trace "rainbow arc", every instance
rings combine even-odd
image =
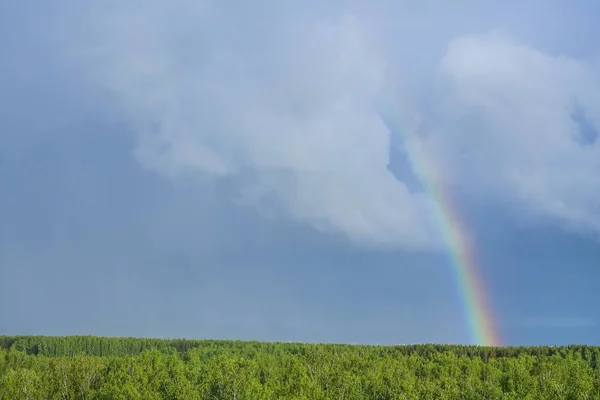
[[[435,221],[446,244],[451,261],[454,275],[465,313],[465,317],[471,337],[471,341],[478,345],[489,346],[501,346],[500,335],[495,323],[494,315],[486,297],[486,290],[477,259],[475,249],[471,241],[470,236],[448,191],[444,184],[443,176],[433,159],[424,148],[417,134],[417,124],[408,117],[400,118],[400,114],[402,109],[400,101],[395,97],[392,102],[393,107],[390,120],[386,119],[389,128],[396,133],[403,135],[406,153],[412,168],[432,200],[432,211]]]

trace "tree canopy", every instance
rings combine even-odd
[[[588,346],[542,347],[489,347],[427,344],[423,345],[374,346],[358,345],[175,340],[94,337],[90,336],[55,337],[31,336],[0,336],[0,400],[37,399],[227,399],[311,399],[381,399],[474,399],[600,399],[600,348]]]

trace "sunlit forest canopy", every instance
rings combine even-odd
[[[375,354],[381,357],[401,355],[405,356],[416,355],[426,357],[436,353],[451,353],[458,356],[476,357],[486,360],[490,358],[517,357],[524,354],[542,357],[556,355],[565,356],[572,353],[578,353],[586,360],[594,363],[600,347],[584,345],[553,346],[489,347],[484,346],[441,344],[402,344],[391,346],[348,344],[277,342],[222,340],[159,339],[149,338],[82,336],[0,336],[0,347],[6,350],[14,349],[27,354],[54,357],[79,355],[83,354],[97,356],[115,356],[136,355],[148,350],[156,350],[167,353],[184,353],[193,348],[208,356],[225,353],[246,356],[253,356],[260,353],[271,354],[296,354],[312,350],[321,349],[337,352],[354,352]]]
[[[600,399],[600,347],[582,346],[490,347],[434,344],[379,346],[336,344],[278,343],[250,341],[116,338],[86,336],[54,337],[36,336],[0,336],[0,399],[233,399],[442,399]]]

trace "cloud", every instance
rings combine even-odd
[[[600,78],[592,64],[584,60],[545,54],[517,41],[504,33],[493,31],[487,34],[459,37],[452,41],[440,65],[438,91],[441,100],[436,110],[439,120],[436,134],[431,136],[431,148],[458,182],[471,189],[512,202],[527,212],[549,217],[566,224],[571,228],[600,233],[600,178],[600,144],[595,140],[600,126]]]
[[[170,178],[225,179],[235,183],[240,202],[266,209],[273,208],[323,231],[342,233],[360,244],[421,248],[433,246],[437,241],[428,216],[426,195],[412,192],[389,172],[390,133],[376,109],[378,97],[386,82],[386,60],[370,44],[357,17],[342,11],[319,17],[318,7],[310,11],[272,6],[266,11],[243,7],[232,9],[218,2],[179,2],[168,5],[151,2],[136,10],[123,8],[95,15],[96,42],[87,49],[88,66],[99,82],[113,90],[139,135],[136,156],[142,165]]]
[[[559,221],[571,229],[600,233],[600,181],[597,176],[600,165],[600,81],[595,64],[588,59],[556,54],[562,40],[550,27],[563,31],[583,14],[575,8],[563,13],[553,1],[534,29],[524,20],[516,19],[491,3],[470,8],[468,15],[435,1],[422,5],[386,2],[371,3],[336,1],[325,5],[315,2],[293,3],[261,2],[262,7],[248,5],[231,7],[219,1],[182,1],[136,3],[139,7],[108,3],[94,9],[85,20],[87,32],[77,48],[84,51],[86,69],[101,87],[109,88],[139,137],[135,155],[142,165],[172,179],[188,178],[232,182],[237,200],[271,216],[282,214],[326,232],[340,233],[362,245],[428,248],[439,246],[439,237],[430,219],[429,198],[393,176],[388,169],[391,137],[406,132],[390,132],[378,110],[383,93],[398,92],[403,104],[396,104],[397,115],[416,116],[420,124],[402,126],[413,131],[455,190],[506,203],[522,212]],[[514,5],[527,17],[538,13],[537,4]]]

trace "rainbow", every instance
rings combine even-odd
[[[473,344],[485,346],[501,346],[500,333],[496,327],[494,315],[487,301],[485,294],[485,286],[481,277],[474,248],[467,231],[462,223],[457,207],[453,204],[451,196],[444,184],[443,175],[423,146],[421,140],[417,135],[416,123],[409,128],[406,123],[408,119],[400,118],[399,113],[401,109],[399,100],[394,96],[391,119],[384,118],[388,128],[394,132],[403,134],[406,153],[412,168],[432,200],[432,212],[441,234],[446,243],[453,268],[453,272],[464,309],[465,317]],[[405,121],[403,125],[400,120]]]

